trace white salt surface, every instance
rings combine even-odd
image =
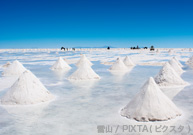
[[[147,50],[139,52],[138,50],[132,51],[128,49],[113,49],[108,51],[101,49],[89,51],[84,51],[84,50],[73,52],[64,52],[56,50],[50,50],[49,55],[46,49],[31,50],[27,49],[25,51],[15,50],[0,50],[0,65],[3,65],[9,61],[12,62],[17,58],[26,68],[31,70],[40,80],[52,94],[58,96],[55,100],[44,106],[43,104],[33,105],[29,105],[25,108],[18,106],[0,106],[0,135],[40,135],[44,134],[49,135],[100,135],[97,131],[97,125],[112,125],[115,132],[116,125],[140,125],[155,128],[155,126],[176,126],[177,129],[180,125],[186,126],[182,133],[187,133],[188,124],[193,130],[193,116],[192,112],[193,108],[193,77],[193,70],[185,65],[185,62],[192,56],[192,52],[189,52],[189,49],[175,49],[175,55],[168,55],[168,49],[160,48],[160,53],[151,53]],[[169,121],[159,122],[138,122],[122,117],[119,112],[139,91],[141,87],[150,76],[156,76],[162,67],[156,64],[167,62],[168,61],[174,56],[176,56],[184,66],[183,70],[186,71],[181,75],[182,79],[191,84],[190,85],[180,90],[176,89],[165,89],[163,91],[174,103],[182,112],[182,116],[176,118]],[[71,65],[72,69],[68,72],[58,73],[49,69],[51,66],[59,56],[67,58],[71,63],[76,63],[79,58],[81,53],[86,55],[89,60],[94,64],[91,68],[102,78],[99,80],[90,80],[82,82],[76,81],[72,82],[66,79],[78,68],[74,65]],[[110,65],[104,65],[99,63],[104,62],[113,62],[118,57],[124,58],[127,55],[131,56],[132,60],[137,64],[131,71],[121,74],[113,74],[109,71]],[[126,133],[124,134],[140,135],[138,134],[147,135],[151,134],[158,135],[173,135],[182,134],[167,131],[163,133],[163,132],[144,133],[135,131],[137,132]],[[6,83],[8,88],[12,85],[10,81],[1,76],[0,78],[4,80],[2,84],[0,80],[0,89]],[[7,88],[0,91],[0,97],[2,97],[6,92]],[[118,135],[123,134],[120,127],[117,134]],[[56,51],[60,52],[56,55]],[[150,65],[142,65],[148,63]],[[193,133],[192,129],[189,133]]]

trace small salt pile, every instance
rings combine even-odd
[[[11,64],[9,61],[4,65],[1,67],[6,68],[10,66]]]
[[[138,121],[164,121],[176,118],[176,117],[181,115],[181,113],[179,109],[176,106],[160,89],[157,85],[152,77],[150,77],[148,81],[144,84],[139,93],[130,101],[128,105],[121,110],[121,115],[130,119],[134,119]]]
[[[186,63],[191,66],[193,67],[193,55],[191,58],[190,57]]]
[[[51,68],[53,70],[68,70],[72,68],[66,63],[68,62],[64,61],[60,56],[58,59]]]
[[[108,69],[111,70],[128,70],[128,68],[123,62],[120,58],[117,58],[116,62]]]
[[[15,60],[12,64],[7,67],[2,73],[3,76],[7,76],[18,75],[22,74],[26,69],[18,60]]]
[[[180,62],[176,57],[173,57],[173,59],[177,62],[180,67],[184,67],[183,66]]]
[[[168,53],[172,53],[173,52],[172,49],[169,49]]]
[[[89,64],[90,63],[85,62],[83,63],[82,63],[74,73],[67,78],[70,80],[87,80],[100,79],[99,75],[96,74],[93,70]]]
[[[176,72],[180,75],[184,72],[183,70],[179,65],[173,57],[169,62],[169,63]]]
[[[135,65],[132,60],[131,60],[129,56],[126,56],[123,61],[126,66],[135,66]]]
[[[188,83],[185,82],[179,75],[171,66],[167,61],[160,71],[156,77],[154,78],[156,83],[160,86],[162,87],[175,86],[184,86],[188,84]]]
[[[94,65],[89,61],[85,55],[86,54],[82,54],[81,58],[79,60],[76,64],[77,68],[78,67],[85,63],[89,63],[87,64],[90,66]]]
[[[26,71],[22,73],[22,74],[18,79],[12,86],[4,96],[0,99],[1,104],[7,105],[22,104],[20,105],[34,104],[43,102],[48,101],[53,99],[54,97],[44,86],[40,81],[31,71],[27,70]]]

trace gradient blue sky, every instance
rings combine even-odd
[[[155,47],[193,47],[193,0],[0,0],[0,48],[55,48],[63,46],[66,47],[98,47],[111,46],[116,47],[145,46],[155,45]]]

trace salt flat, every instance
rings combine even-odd
[[[172,49],[172,52],[167,49],[159,49],[159,53],[153,52],[149,52],[149,50],[136,50],[113,48],[112,50],[100,49],[83,49],[75,51],[71,51],[65,52],[58,49],[30,49],[0,50],[0,74],[2,73],[3,69],[2,65],[6,64],[9,61],[19,60],[25,67],[34,73],[51,93],[56,96],[55,100],[37,105],[15,106],[0,106],[0,134],[5,135],[31,135],[44,134],[51,135],[55,134],[60,135],[95,135],[99,134],[97,130],[97,125],[110,125],[114,127],[118,125],[145,125],[152,126],[165,125],[169,127],[172,126],[176,126],[176,130],[181,125],[188,128],[188,124],[193,130],[193,77],[193,69],[186,65],[185,63],[193,54],[193,52],[188,49]],[[160,122],[139,122],[122,117],[119,112],[139,91],[148,78],[156,76],[164,63],[175,56],[182,63],[184,72],[181,77],[191,85],[189,85],[183,88],[172,88],[164,89],[163,92],[175,103],[178,108],[182,110],[182,116],[173,120]],[[74,65],[80,59],[80,54],[85,54],[90,61],[94,64],[91,68],[102,78],[99,80],[77,81],[69,81],[67,78],[78,68]],[[132,60],[136,65],[132,70],[127,72],[113,73],[108,70],[119,56],[122,60],[126,55],[130,56]],[[60,72],[51,70],[50,68],[59,57],[65,58],[72,69],[67,72]],[[0,97],[4,95],[7,90],[14,82],[16,78],[14,77],[6,77],[0,76]],[[179,133],[169,132],[169,128],[167,132],[153,132],[153,134],[181,134]],[[146,132],[127,132],[127,134],[150,134]],[[121,127],[117,134],[123,134]],[[184,129],[184,133],[189,131]]]

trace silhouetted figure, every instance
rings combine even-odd
[[[136,49],[140,49],[138,46],[138,44],[136,48]]]
[[[110,50],[110,47],[108,45],[107,49]]]
[[[150,49],[150,51],[154,51],[155,50],[154,46],[151,46]]]
[[[75,48],[72,48],[73,51],[75,51]]]

